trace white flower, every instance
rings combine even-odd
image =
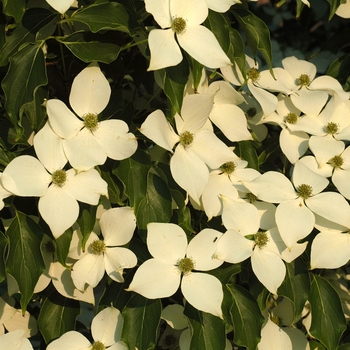
[[[13,195],[12,193],[6,190],[3,186],[1,181],[2,173],[0,173],[0,209],[1,211],[4,207],[5,203],[3,202],[3,198],[4,199]]]
[[[345,3],[341,3],[335,13],[339,16],[343,18],[350,18],[350,0],[346,0],[346,2]]]
[[[127,291],[134,291],[150,299],[169,297],[175,293],[180,285],[184,297],[191,305],[201,311],[207,312],[222,318],[221,304],[223,299],[223,292],[221,282],[215,277],[211,275],[196,271],[208,271],[219,267],[223,262],[214,258],[213,255],[216,248],[218,238],[223,234],[212,229],[205,229],[198,233],[188,244],[186,235],[182,228],[174,224],[168,223],[148,223],[147,244],[149,251],[153,257],[145,262],[138,268],[130,285]]]
[[[1,347],[2,349],[21,350],[34,350],[29,340],[25,337],[26,330],[18,329],[9,332],[0,336],[0,341]]]
[[[53,8],[57,11],[63,14],[77,1],[74,0],[46,0],[47,3]]]
[[[93,344],[84,336],[76,331],[70,331],[65,333],[59,338],[53,341],[47,346],[47,350],[63,350],[61,349],[78,350],[105,349],[114,350],[127,350],[126,345],[121,340],[121,335],[123,324],[123,317],[119,310],[113,307],[107,307],[101,311],[92,319],[91,330],[93,340]]]
[[[162,29],[155,29],[151,30],[148,40],[151,53],[151,60],[148,70],[155,70],[176,65],[182,61],[183,57],[179,45],[190,55],[196,60],[205,66],[212,68],[218,68],[223,66],[230,65],[230,60],[222,49],[213,33],[208,29],[200,24],[208,17],[208,8],[206,0],[193,0],[190,2],[187,0],[164,0],[160,2],[157,0],[145,0],[146,10],[151,13],[156,21]]]
[[[239,4],[242,2],[239,0],[206,0],[208,7],[209,8],[214,11],[218,12],[223,13],[229,10],[230,7],[235,4]]]
[[[107,157],[117,160],[122,160],[131,156],[137,150],[137,142],[135,136],[130,132],[126,123],[121,120],[111,119],[98,122],[98,116],[106,107],[110,99],[111,89],[108,81],[102,73],[99,67],[91,64],[80,72],[75,78],[73,82],[69,99],[72,108],[79,118],[73,113],[68,108],[63,102],[57,99],[51,99],[46,102],[46,107],[50,125],[55,133],[64,140],[63,145],[64,152],[72,167],[79,170],[87,170],[97,165],[101,165],[106,161]]]
[[[75,285],[82,292],[85,288],[85,284],[96,287],[106,271],[109,277],[118,282],[124,282],[123,269],[135,267],[137,263],[137,258],[133,252],[127,248],[119,246],[127,244],[131,239],[136,226],[136,219],[133,210],[129,207],[119,207],[110,209],[103,213],[99,222],[104,240],[100,240],[96,234],[92,232],[87,243],[87,247],[86,254],[73,265],[72,278]]]

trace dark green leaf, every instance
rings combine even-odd
[[[284,296],[293,302],[294,312],[293,323],[294,323],[300,319],[305,303],[308,299],[310,291],[310,282],[309,277],[308,268],[305,262],[301,259],[297,259],[290,263],[286,263],[286,276],[282,284],[278,290],[278,295]]]
[[[225,326],[224,322],[219,318],[209,313],[199,311],[193,307],[188,303],[185,304],[184,314],[188,319],[190,325],[192,337],[191,338],[190,349],[220,350],[224,350],[226,345],[226,341]]]
[[[264,318],[261,313],[258,305],[254,297],[249,292],[239,285],[228,284],[226,287],[230,293],[232,299],[228,302],[232,305],[229,311],[231,319],[231,323],[234,328],[234,342],[239,345],[247,348],[247,350],[255,350],[261,338],[261,329],[264,322]]]
[[[122,196],[123,189],[123,185],[119,179],[109,170],[107,171],[100,169],[101,175],[102,178],[107,182],[108,186],[108,200],[113,204],[118,204],[121,206],[123,205]]]
[[[311,286],[311,290],[309,298],[309,301],[311,305],[311,311],[312,323],[309,331],[311,335],[323,343],[328,350],[336,350],[338,347],[340,339],[346,328],[346,322],[342,308],[341,301],[336,291],[327,280],[314,274]]]
[[[41,333],[47,343],[59,337],[63,334],[67,332],[75,329],[75,323],[76,319],[80,313],[80,308],[79,301],[64,297],[55,290],[53,288],[51,292],[43,302],[38,319],[38,326]]]
[[[330,5],[330,9],[329,20],[331,20],[339,6],[342,2],[342,0],[327,0]]]
[[[225,265],[221,265],[219,268],[213,269],[215,270],[206,271],[206,273],[210,274],[218,278],[222,284],[226,284],[232,282],[231,279],[232,277],[240,272],[241,272],[241,265],[239,264],[223,264]]]
[[[330,66],[327,71],[326,74],[331,76],[337,79],[342,85],[346,84],[347,79],[350,75],[350,54],[346,54],[342,56],[335,59]]]
[[[34,100],[35,93],[39,86],[47,85],[47,80],[44,54],[42,48],[43,42],[37,42],[34,44],[28,44],[11,57],[9,69],[2,83],[2,87],[6,97],[5,108],[14,126],[21,125],[21,118],[20,111],[23,105]],[[20,138],[21,134],[21,130],[17,130],[17,137]]]
[[[246,63],[245,48],[244,43],[241,36],[237,30],[233,28],[230,28],[229,35],[230,33],[230,44],[229,49],[227,53],[228,57],[237,64],[244,77],[246,76]]]
[[[243,141],[238,144],[238,149],[239,155],[240,157],[248,162],[248,167],[258,170],[259,170],[259,162],[256,150],[252,143],[249,141]]]
[[[138,294],[134,294],[128,302],[122,311],[124,318],[124,323],[122,333],[122,339],[127,345],[129,349],[145,349],[143,350],[153,349],[157,341],[157,330],[160,320],[161,312],[162,308],[160,299],[149,300]]]
[[[28,216],[20,212],[16,212],[16,215],[13,219],[7,231],[7,234],[9,238],[9,248],[6,269],[7,273],[13,276],[17,283],[21,294],[21,299],[20,302],[23,313],[32,296],[36,284],[45,267],[40,249],[40,245],[43,233],[40,227]]]
[[[94,34],[95,33],[102,30],[115,30],[124,32],[128,33],[132,33],[134,29],[134,24],[131,19],[129,13],[124,6],[116,2],[110,2],[99,4],[97,3],[83,8],[73,14],[70,20],[79,21],[86,24]]]
[[[110,63],[114,61],[118,56],[121,48],[117,45],[112,43],[98,41],[99,37],[93,36],[91,39],[91,33],[83,32],[76,32],[60,40],[58,38],[57,40],[62,43],[77,57],[83,61],[88,63],[93,61],[97,61],[105,63]]]
[[[4,281],[5,277],[6,279],[5,258],[5,254],[9,240],[7,236],[4,233],[0,231],[0,282]]]
[[[15,21],[18,22],[20,21],[25,11],[25,8],[26,0],[2,0],[3,6],[3,12],[8,16],[14,17]]]
[[[83,237],[82,244],[82,250],[84,251],[85,249],[85,245],[91,233],[92,232],[96,222],[96,216],[97,206],[93,206],[88,204],[83,203],[79,203],[80,209],[80,213],[77,222],[80,228],[80,231]]]
[[[69,228],[58,238],[56,240],[57,251],[56,254],[58,262],[67,268],[70,268],[70,266],[66,265],[66,261],[69,251],[71,240],[72,240],[73,230],[72,228]]]
[[[227,53],[229,49],[230,43],[230,38],[229,33],[230,25],[225,18],[223,14],[213,11],[209,10],[209,13],[207,18],[205,22],[204,23],[208,29],[209,29],[213,32],[221,46],[223,50]]]

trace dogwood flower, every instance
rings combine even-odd
[[[335,13],[339,16],[343,18],[350,18],[350,0],[346,0],[346,1],[341,3]]]
[[[223,299],[223,294],[221,282],[216,277],[199,271],[208,271],[219,267],[223,262],[213,257],[217,245],[216,241],[223,234],[213,229],[205,229],[198,233],[188,244],[186,235],[182,228],[172,223],[149,223],[147,226],[148,231],[147,238],[147,243],[148,249],[153,258],[146,261],[138,268],[130,285],[127,290],[136,292],[150,299],[169,297],[175,293],[180,285],[184,298],[194,307],[199,310],[210,313],[222,318],[221,304]]]
[[[121,160],[129,157],[137,150],[137,142],[135,136],[130,132],[126,123],[121,120],[112,119],[101,121],[98,120],[98,116],[105,108],[109,101],[111,93],[111,89],[108,81],[103,74],[98,66],[91,64],[80,72],[75,78],[73,82],[69,99],[72,109],[78,116],[71,112],[63,102],[57,99],[49,99],[46,103],[46,107],[50,125],[55,133],[63,140],[63,146],[64,152],[72,167],[80,171],[89,169],[97,165],[105,164],[107,157],[116,160]]]
[[[53,8],[57,11],[63,14],[75,3],[76,3],[76,0],[46,0],[47,3]]]
[[[34,349],[30,342],[26,337],[25,332],[26,334],[26,330],[21,329],[17,329],[9,332],[0,336],[0,341],[1,347],[4,349],[19,350],[34,350]]]
[[[230,7],[235,4],[239,4],[242,2],[239,0],[206,0],[209,9],[210,9],[217,12],[223,13],[229,10]]]
[[[133,210],[129,207],[119,207],[110,209],[103,213],[99,222],[104,240],[101,240],[93,231],[90,235],[87,245],[86,253],[73,265],[72,279],[76,287],[82,291],[85,289],[85,284],[96,287],[106,271],[109,277],[118,282],[123,282],[124,279],[122,275],[124,268],[131,268],[137,265],[137,258],[135,254],[127,248],[121,246],[127,244],[131,239],[136,226],[136,219]]]
[[[201,24],[204,22],[208,15],[208,6],[205,0],[194,0],[190,2],[186,0],[165,0],[161,2],[157,0],[145,0],[146,10],[153,15],[155,21],[159,24],[162,29],[154,29],[150,31],[148,39],[149,46],[151,53],[151,60],[148,70],[156,70],[167,67],[176,65],[182,61],[183,57],[179,46],[184,49],[187,53],[200,63],[209,68],[218,68],[223,66],[230,65],[230,60],[224,52],[213,33]]]
[[[5,204],[3,200],[4,199],[13,195],[12,193],[6,190],[3,186],[1,182],[2,173],[0,173],[0,210],[3,209]]]
[[[118,350],[128,350],[127,346],[121,341],[121,335],[123,324],[123,317],[119,310],[113,307],[107,307],[98,313],[93,319],[91,325],[91,332],[93,340],[92,344],[87,338],[77,331],[70,331],[65,333],[59,338],[53,341],[47,346],[47,350],[59,350],[63,349],[78,350],[97,350],[101,349]]]

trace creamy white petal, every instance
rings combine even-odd
[[[281,236],[287,247],[290,248],[299,240],[307,236],[311,232],[314,227],[315,221],[315,217],[311,211],[304,203],[301,199],[293,199],[279,204],[276,210],[276,222]]]
[[[175,145],[179,140],[179,136],[175,133],[172,127],[166,119],[164,113],[160,110],[156,110],[149,115],[141,126],[139,130],[141,133],[161,147],[167,150],[172,152],[172,150]]]
[[[58,169],[62,169],[65,165],[67,163],[67,159],[63,150],[63,140],[54,132],[50,126],[48,121],[44,126],[34,137],[34,147],[37,157],[49,172],[52,173]]]
[[[108,81],[97,64],[92,63],[80,72],[73,81],[69,98],[70,104],[74,111],[81,117],[88,113],[97,114],[101,113],[105,108],[109,101],[111,93],[111,89]]]
[[[251,257],[252,268],[256,276],[263,285],[273,294],[277,294],[277,289],[282,283],[285,277],[286,272],[286,268],[281,258],[277,255],[263,249],[256,247]]]
[[[293,132],[286,128],[281,131],[279,140],[281,149],[284,154],[287,158],[292,164],[296,163],[299,159],[308,149],[309,142],[309,138],[308,134],[302,131],[297,131]]]
[[[258,350],[269,350],[274,349],[293,350],[292,343],[288,335],[284,332],[272,321],[268,317],[267,322],[264,326],[261,331],[261,340],[258,345]]]
[[[222,75],[223,73],[224,78],[234,85],[239,86],[243,84],[244,82],[244,78],[237,64],[234,61],[233,65],[228,65],[220,68]]]
[[[127,244],[131,239],[133,235],[134,231],[136,227],[136,218],[133,209],[129,207],[120,207],[116,208],[112,208],[103,213],[101,217],[99,222],[100,226],[104,239],[105,244],[108,246],[119,246]]]
[[[24,335],[26,331],[21,329],[17,329],[2,335],[0,335],[0,340],[1,346],[3,349],[20,350],[33,350],[33,348],[29,340]]]
[[[231,104],[238,105],[246,102],[245,99],[242,94],[241,94],[235,89],[232,86],[229,82],[221,80],[217,81],[215,81],[210,84],[208,88],[208,92],[211,93],[215,93],[214,102],[214,107],[223,104]]]
[[[149,223],[147,226],[148,233],[147,234],[147,243],[148,249],[150,253],[153,257],[166,262],[171,265],[175,265],[179,259],[181,259],[185,256],[187,247],[187,237],[185,233],[181,227],[175,224],[171,223]]]
[[[186,20],[187,25],[186,30],[189,26],[198,25],[204,22],[208,15],[208,9],[207,5],[206,0],[194,0],[190,1],[184,0],[179,0],[175,1],[170,1],[170,12],[171,18],[182,18]]]
[[[37,159],[31,156],[24,155],[13,159],[6,167],[1,177],[1,181],[4,188],[8,191],[19,196],[43,196],[46,192],[49,185],[52,180],[51,176],[45,169],[41,162]]]
[[[107,184],[101,177],[99,173],[96,169],[91,169],[87,171],[76,173],[74,169],[70,169],[65,173],[69,176],[66,182],[62,188],[67,192],[71,194],[76,200],[93,205],[97,205],[99,201],[100,196],[103,195],[108,196]]]
[[[188,321],[184,314],[183,315],[184,308],[182,305],[178,304],[170,304],[163,308],[161,315],[161,318],[166,321],[168,325],[170,325],[173,329],[180,330],[188,327]]]
[[[241,3],[241,1],[239,0],[223,0],[219,1],[215,0],[207,0],[208,7],[212,10],[218,12],[223,13],[227,11],[232,5]]]
[[[170,169],[173,177],[176,183],[182,188],[189,193],[190,196],[199,204],[199,199],[204,189],[207,184],[209,177],[209,170],[203,161],[199,159],[196,155],[192,153],[187,151],[182,145],[178,145],[173,156],[170,161]]]
[[[218,241],[217,249],[214,255],[219,259],[231,263],[237,263],[241,262],[245,260],[251,256],[253,252],[254,241],[249,240],[236,231],[234,230],[227,230],[221,237]]]
[[[322,109],[325,105],[327,101],[328,97],[327,92],[323,91],[311,91],[304,87],[302,87],[297,93],[291,95],[291,99],[294,105],[300,110],[309,116],[318,116]]]
[[[77,350],[87,350],[91,348],[91,343],[80,333],[76,331],[71,331],[64,333],[61,337],[53,341],[47,346],[47,350],[60,350],[64,349]]]
[[[98,313],[93,319],[91,325],[91,330],[92,336],[95,341],[99,341],[103,343],[107,347],[108,347],[119,341],[121,339],[121,335],[123,324],[123,317],[121,313],[117,308],[111,307],[107,307]]]
[[[344,90],[339,81],[332,77],[328,75],[322,75],[313,80],[309,86],[310,91],[311,90],[323,90],[327,91],[332,96],[334,92],[344,101],[348,100],[350,96],[349,92],[344,91]]]
[[[221,307],[223,296],[222,284],[217,278],[211,275],[204,273],[194,272],[182,277],[181,289],[184,297],[192,306],[201,311],[207,312],[219,317],[223,318]]]
[[[206,271],[214,269],[222,265],[223,261],[216,259],[215,254],[216,249],[218,241],[222,235],[222,233],[216,230],[207,228],[201,231],[192,239],[188,245],[186,256],[194,260],[195,264],[195,270]]]
[[[322,166],[320,168],[315,157],[313,156],[305,156],[299,159],[300,163],[301,162],[314,172],[327,178],[327,177],[331,177],[333,172],[333,167],[329,164],[325,164]]]
[[[292,247],[288,248],[287,247],[281,252],[281,256],[284,261],[288,263],[292,262],[304,252],[308,244],[308,242],[304,242],[302,243],[295,243]]]
[[[104,259],[103,254],[99,255],[93,254],[87,254],[76,262],[73,266],[71,274],[72,279],[74,284],[79,291],[84,291],[85,287],[85,284],[87,284],[94,288],[96,287],[103,277],[105,272]]]
[[[137,141],[135,135],[130,132],[128,127],[126,123],[121,120],[112,119],[100,122],[98,129],[94,132],[94,136],[102,146],[107,156],[112,159],[117,160],[122,160],[127,158],[133,155],[137,148]]]
[[[53,8],[57,11],[63,14],[67,11],[74,2],[74,0],[46,0],[47,3]]]
[[[180,45],[187,53],[200,63],[209,68],[213,69],[223,67],[231,64],[230,60],[224,52],[219,43],[214,35],[210,30],[203,26],[198,25],[196,26],[188,26],[184,32],[180,34],[177,34],[177,38]]]
[[[305,60],[300,60],[295,57],[296,56],[293,56],[282,59],[282,64],[285,69],[291,76],[293,80],[293,81],[297,81],[300,77],[303,73],[304,74],[308,75],[311,81],[313,80],[316,75],[317,71],[316,66],[310,62],[309,62]]]
[[[128,350],[128,348],[122,341],[118,341],[118,342],[114,344],[107,349],[111,350]]]
[[[310,346],[307,338],[305,334],[299,329],[290,327],[283,327],[282,329],[289,337],[292,343],[293,349],[304,350],[310,350]]]
[[[79,206],[76,200],[72,195],[65,191],[60,187],[55,185],[51,185],[48,189],[45,195],[39,199],[38,208],[41,215],[44,220],[49,226],[51,230],[53,235],[56,239],[60,236],[69,228],[74,224],[78,217],[79,213]]]
[[[271,75],[269,70],[262,71],[259,76],[258,85],[267,90],[274,92],[281,92],[288,95],[292,92],[297,89],[295,82],[287,71],[279,67],[275,67],[273,71],[275,78]]]
[[[145,0],[146,11],[152,14],[156,22],[163,28],[167,28],[171,27],[171,21],[172,19],[170,13],[170,0],[164,0],[160,2],[158,1],[160,0]]]
[[[350,237],[348,233],[334,232],[322,232],[318,233],[312,243],[311,249],[311,253],[310,264],[311,269],[318,268],[322,268],[331,269],[338,268],[344,265],[349,261],[350,257]]]
[[[63,102],[57,99],[51,99],[46,102],[46,108],[50,125],[56,134],[60,137],[64,139],[69,139],[73,137],[82,129],[84,125],[82,120],[77,117]]]
[[[175,66],[181,62],[183,58],[181,51],[175,39],[173,29],[167,29],[163,30],[161,29],[154,29],[149,33],[148,42],[149,47],[151,53],[150,64],[147,71],[153,70],[157,70],[171,66]]]
[[[277,107],[278,101],[277,97],[271,93],[259,87],[257,87],[252,83],[248,80],[248,87],[250,91],[255,98],[259,103],[263,111],[265,117],[269,115],[275,111]]]
[[[345,198],[350,199],[350,170],[334,169],[334,174],[333,172],[332,180],[333,184],[337,187],[338,190]]]
[[[133,291],[138,293],[149,299],[168,297],[174,294],[177,290],[180,284],[181,273],[177,267],[161,260],[157,259],[149,259],[142,264],[137,270],[131,283],[127,291]]]

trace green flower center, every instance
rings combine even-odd
[[[187,25],[186,20],[180,17],[177,17],[173,19],[172,24],[172,28],[176,34],[180,34],[184,32],[186,28]]]
[[[335,156],[329,160],[329,164],[334,168],[341,168],[342,164],[343,166],[344,160],[341,156],[337,155]]]
[[[60,170],[56,170],[52,175],[52,183],[60,187],[62,187],[65,183],[67,178],[66,173],[64,170],[58,169]]]
[[[223,164],[220,168],[220,171],[221,169],[222,173],[225,173],[229,175],[233,173],[234,172],[236,168],[236,164],[233,162],[227,162]]]
[[[325,127],[325,131],[327,134],[331,134],[333,135],[337,133],[338,131],[339,133],[339,126],[338,124],[333,122],[329,122]]]
[[[297,191],[298,196],[304,199],[304,200],[309,198],[312,194],[312,186],[311,186],[307,184],[300,184],[302,185],[298,186]]]
[[[253,203],[257,201],[257,197],[252,193],[247,193],[246,195],[246,199],[250,202],[248,203]]]
[[[44,248],[47,253],[53,253],[51,254],[55,253],[55,247],[53,243],[54,242],[49,241],[44,244]]]
[[[104,350],[106,349],[105,345],[101,342],[99,341],[95,341],[97,342],[93,342],[95,343],[93,344],[91,349],[94,350]]]
[[[259,247],[259,249],[260,249],[264,248],[267,244],[269,239],[266,233],[267,232],[259,231],[254,235],[254,239],[255,245]]]
[[[246,111],[246,115],[248,118],[252,118],[256,115],[257,111],[256,108],[252,107],[251,107]]]
[[[184,132],[180,134],[180,143],[183,147],[187,147],[191,145],[194,139],[194,134],[188,131],[184,131]]]
[[[248,78],[250,79],[254,82],[255,82],[259,79],[260,75],[260,74],[257,68],[250,68],[247,73]]]
[[[292,113],[288,113],[285,119],[286,123],[292,124],[296,124],[298,120],[298,116],[294,113],[290,112]]]
[[[297,79],[298,85],[303,86],[307,86],[309,85],[311,81],[309,76],[306,74],[301,74],[299,78]]]
[[[89,248],[89,252],[92,254],[96,255],[100,255],[102,254],[106,251],[106,247],[105,243],[101,240],[97,239],[90,244]]]
[[[98,114],[88,113],[83,116],[84,126],[92,132],[96,130],[97,130],[98,126]]]
[[[186,257],[180,260],[179,261],[177,265],[179,270],[185,275],[187,275],[194,269],[195,265],[194,261],[190,258]]]

